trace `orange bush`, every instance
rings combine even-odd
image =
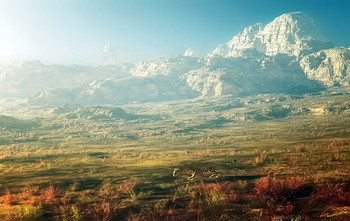
[[[1,200],[3,204],[10,206],[17,204],[17,199],[16,195],[11,193],[9,189],[6,189],[6,193],[3,197],[2,195],[2,200]]]
[[[93,216],[96,220],[101,221],[106,221],[110,220],[117,215],[117,208],[109,202],[108,202],[104,200],[101,202],[92,204],[88,210],[88,215],[89,215]]]
[[[34,206],[39,204],[42,200],[42,197],[39,192],[39,187],[24,187],[26,188],[22,188],[19,194],[17,194],[18,199],[21,204],[25,204],[32,205]]]
[[[302,209],[298,199],[297,195],[306,184],[306,179],[299,177],[290,177],[286,179],[278,179],[274,177],[269,176],[258,179],[255,183],[255,197],[261,199],[265,205],[267,209],[269,209],[272,214],[286,215],[290,215]]]
[[[49,186],[49,187],[42,192],[42,196],[45,201],[50,202],[57,202],[59,198],[60,192],[60,190],[56,188],[52,185]]]

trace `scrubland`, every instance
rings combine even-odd
[[[121,118],[113,117],[106,112],[85,117],[83,108],[71,113],[48,114],[31,121],[25,120],[25,128],[18,119],[11,125],[11,119],[6,118],[7,127],[3,126],[0,133],[0,220],[7,220],[350,220],[350,108],[347,94],[322,94],[318,95],[287,98],[283,96],[251,97],[239,100],[228,98],[220,100],[196,100],[191,103],[183,102],[126,105],[121,108],[130,114]]]

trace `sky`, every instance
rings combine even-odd
[[[100,63],[102,51],[107,47],[112,48],[118,55],[115,61],[126,62],[136,62],[140,60],[164,56],[176,56],[184,53],[187,48],[192,48],[202,54],[212,51],[218,44],[227,42],[235,35],[242,31],[244,27],[260,22],[266,24],[281,14],[296,11],[302,11],[312,17],[324,36],[333,42],[335,46],[343,46],[350,47],[350,1],[345,0],[184,0],[0,0],[0,62],[8,62],[24,60],[39,60],[46,64],[77,64],[84,65]]]

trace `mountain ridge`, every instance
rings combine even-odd
[[[331,47],[332,45],[328,40],[324,38],[315,25],[313,20],[303,12],[293,12],[284,14],[276,18],[271,22],[266,25],[259,23],[247,27],[240,33],[227,43],[219,45],[210,55],[218,55],[226,57],[239,57],[244,56],[244,50],[253,49],[260,53],[270,56],[281,54],[298,57],[303,54],[312,52]]]
[[[341,86],[347,86],[350,82],[350,49],[342,47],[332,48],[331,42],[324,38],[315,25],[313,19],[301,12],[293,12],[281,15],[266,25],[260,23],[247,27],[227,43],[219,46],[211,53],[206,56],[200,57],[192,56],[162,57],[147,61],[142,61],[134,65],[121,64],[102,66],[49,66],[34,62],[26,65],[0,67],[0,87],[0,97],[27,97],[30,105],[56,106],[65,104],[98,105],[165,101],[181,99],[190,99],[203,96],[219,96],[226,95],[243,96],[270,93],[283,93],[290,94],[305,93],[323,90],[328,87]]]

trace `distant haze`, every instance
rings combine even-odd
[[[244,27],[254,24],[258,21],[265,23],[286,12],[303,11],[314,19],[321,32],[336,46],[350,46],[350,5],[349,1],[333,0],[295,0],[291,1],[271,0],[264,1],[240,0],[175,0],[127,0],[74,0],[0,0],[0,63],[22,60],[39,60],[47,64],[95,64],[119,62],[129,62],[134,63],[141,60],[162,56],[175,56],[184,53],[188,48],[201,55],[212,51],[218,44],[227,42],[235,35],[242,31]]]

